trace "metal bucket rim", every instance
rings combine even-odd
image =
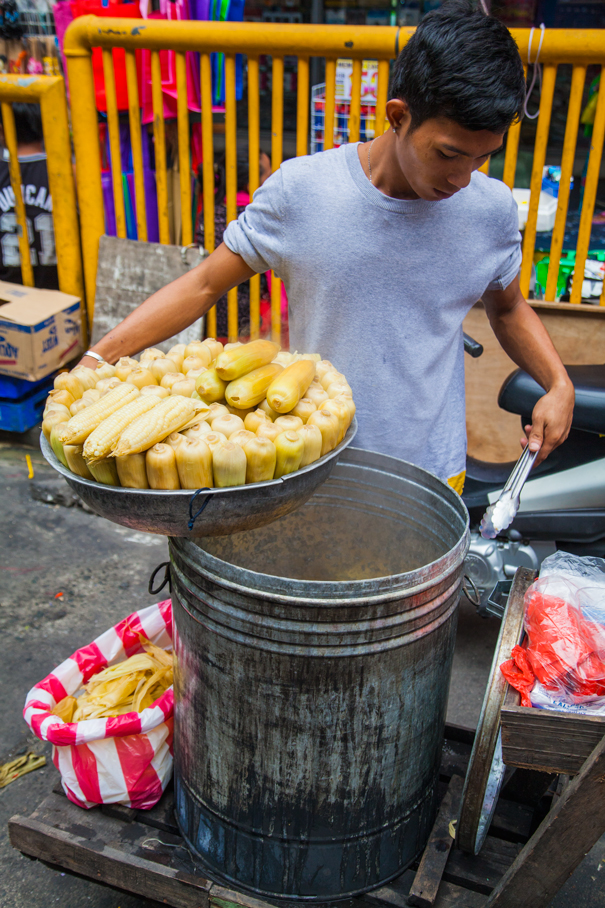
[[[403,465],[406,471],[417,474],[416,480],[427,477],[422,487],[436,493],[441,492],[463,522],[464,529],[457,543],[437,559],[411,571],[354,581],[323,581],[281,577],[241,567],[209,553],[193,540],[183,537],[171,539],[172,543],[189,554],[192,546],[199,555],[195,559],[196,567],[218,586],[245,595],[262,595],[263,599],[289,604],[317,606],[323,602],[332,605],[345,605],[352,599],[370,604],[400,598],[402,593],[415,594],[438,585],[459,568],[464,561],[470,544],[470,517],[462,499],[447,483],[423,468],[397,458],[359,448],[350,448],[336,467],[346,467],[356,455],[367,456],[386,462]],[[293,595],[271,591],[271,586],[276,577],[287,581]],[[374,592],[367,589],[382,581],[389,581],[389,590]],[[324,596],[314,597],[312,591],[321,587]],[[365,469],[381,472],[378,466],[364,466]],[[398,475],[391,469],[391,475]]]

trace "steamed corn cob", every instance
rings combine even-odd
[[[220,353],[216,360],[215,366],[218,376],[225,381],[232,381],[248,373],[272,362],[279,351],[279,346],[271,341],[260,340],[230,348]]]
[[[139,390],[132,385],[124,383],[109,392],[98,401],[74,416],[62,427],[58,437],[63,444],[83,444],[88,437],[102,422],[116,411],[139,396]]]
[[[340,426],[338,417],[333,413],[321,409],[314,412],[310,417],[306,425],[315,425],[320,430],[322,437],[322,443],[321,456],[327,454],[337,446]]]
[[[112,448],[116,443],[122,431],[136,419],[151,410],[159,404],[159,400],[151,395],[144,396],[140,395],[129,403],[119,409],[106,419],[89,435],[84,444],[84,456],[87,461],[95,462],[106,458],[110,453]]]
[[[229,405],[238,409],[248,409],[257,405],[264,399],[268,388],[283,370],[282,366],[276,363],[271,363],[260,367],[229,383],[225,391],[225,397]]]
[[[82,454],[82,445],[65,445],[63,449],[67,464],[70,471],[86,479],[92,480],[94,479],[86,463]]]
[[[244,444],[243,449],[246,456],[247,463],[246,472],[246,483],[268,481],[274,478],[276,462],[276,446],[269,438],[255,437]]]
[[[147,476],[150,488],[160,490],[176,490],[180,489],[180,483],[176,463],[175,451],[170,445],[159,443],[152,446],[146,453],[146,466]]]
[[[214,367],[209,368],[198,377],[195,383],[196,390],[202,399],[209,404],[223,400],[227,384],[223,379],[219,377]]]
[[[116,466],[121,486],[126,488],[149,489],[146,468],[145,454],[138,453],[115,458]]]
[[[308,360],[299,360],[290,365],[279,375],[275,379],[268,388],[266,396],[269,404],[274,410],[282,414],[287,413],[293,409],[308,389],[315,375],[315,363]]]
[[[225,441],[214,448],[212,452],[214,483],[216,487],[227,487],[245,484],[247,461],[246,456],[242,448],[238,445]]]
[[[303,454],[304,448],[304,442],[301,436],[295,431],[287,431],[282,433],[275,439],[276,459],[275,478],[279,478],[284,475],[294,472],[299,469]]]
[[[133,453],[139,453],[146,450],[173,432],[177,432],[200,421],[202,413],[209,409],[204,404],[182,396],[172,396],[159,402],[151,411],[139,417],[125,428],[113,449],[113,455],[118,456]]]
[[[304,443],[303,453],[299,468],[306,466],[314,462],[320,458],[323,444],[321,432],[318,427],[307,422],[298,432]]]
[[[204,440],[188,438],[175,449],[176,464],[181,488],[188,489],[211,488],[213,483],[212,452]]]
[[[115,458],[106,458],[106,459],[93,463],[88,464],[89,469],[94,479],[101,484],[120,486],[120,481],[118,475]]]

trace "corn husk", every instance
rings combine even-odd
[[[51,402],[64,405],[69,409],[77,399],[81,399],[82,394],[80,393],[77,398],[76,398],[68,391],[64,389],[55,389],[48,393],[47,402]]]
[[[146,469],[149,488],[160,490],[177,490],[181,487],[176,464],[176,457],[174,449],[168,444],[159,443],[152,446],[146,453]]]
[[[188,489],[212,488],[214,480],[213,476],[212,451],[203,439],[185,438],[183,443],[175,449],[176,462],[181,488]]]
[[[260,425],[269,421],[270,423],[270,419],[264,411],[260,409],[256,409],[245,416],[244,421],[244,427],[255,434]]]
[[[281,414],[289,413],[304,396],[315,374],[315,363],[307,360],[300,360],[292,363],[282,373],[276,377],[267,390],[266,398],[270,406],[276,411]]]
[[[339,422],[339,429],[338,444],[342,441],[350,423],[349,410],[347,406],[341,400],[334,398],[324,402],[321,406],[320,412],[331,412],[335,414]]]
[[[77,701],[75,697],[71,696],[66,696],[55,705],[51,710],[51,714],[55,715],[67,723],[72,722],[74,713],[77,705]]]
[[[220,378],[214,367],[208,369],[198,377],[195,383],[196,390],[202,399],[209,404],[220,401],[224,399],[227,383]]]
[[[159,358],[151,362],[148,368],[156,381],[159,384],[164,375],[178,371],[180,371],[176,361],[170,358],[163,357],[165,358]]]
[[[266,415],[272,422],[277,418],[278,418],[280,414],[272,408],[266,399],[259,404],[258,409],[262,410]]]
[[[291,415],[280,416],[275,420],[274,425],[279,428],[281,432],[295,431],[302,427],[303,423],[302,419],[299,417]]]
[[[276,461],[276,448],[274,443],[270,439],[257,436],[251,439],[244,444],[243,449],[246,456],[247,465],[246,470],[246,483],[250,483],[266,481],[273,479],[275,471]]]
[[[160,386],[169,390],[170,390],[175,383],[185,380],[183,374],[179,371],[174,371],[172,372],[165,373],[160,382]]]
[[[138,368],[129,373],[126,379],[126,382],[131,384],[140,389],[147,385],[157,385],[158,383],[156,379],[149,369],[145,368]]]
[[[297,405],[292,410],[289,415],[297,417],[301,419],[304,425],[313,411],[314,412],[317,408],[316,404],[310,399],[305,397],[300,399]]]
[[[339,420],[335,414],[328,411],[319,409],[310,416],[306,425],[316,425],[320,430],[322,437],[322,445],[321,456],[327,454],[337,446],[340,427]]]
[[[117,471],[121,486],[126,488],[145,489],[149,488],[146,469],[146,461],[144,452],[143,453],[131,454],[115,458]]]
[[[212,449],[214,485],[221,488],[245,484],[247,461],[243,448],[226,440]]]
[[[150,347],[143,350],[140,355],[140,361],[146,360],[149,361],[155,361],[153,360],[164,358],[165,355],[163,351],[158,348],[154,347]]]
[[[95,463],[89,462],[88,465],[89,469],[94,479],[101,484],[106,484],[116,486],[120,486],[120,482],[114,457],[109,457]]]
[[[328,397],[332,399],[343,394],[348,394],[352,396],[352,390],[350,386],[347,382],[334,382],[328,386],[326,390]]]
[[[81,398],[85,389],[77,376],[72,372],[61,372],[55,377],[53,385],[55,391],[63,392],[71,397],[70,404],[76,400]]]
[[[77,377],[84,391],[95,387],[99,378],[97,370],[89,368],[79,364],[73,369],[71,374]]]
[[[195,383],[201,374],[206,371],[206,368],[202,368],[200,369],[191,369],[185,374],[185,378],[194,382]]]
[[[295,431],[282,432],[275,440],[276,456],[275,478],[292,473],[299,469],[304,449],[304,442],[301,436]]]
[[[202,344],[210,349],[211,355],[211,361],[214,361],[219,354],[223,351],[223,347],[222,343],[213,338],[210,337],[203,340]]]
[[[294,353],[292,362],[299,361],[308,361],[312,362],[316,364],[321,361],[321,355],[317,353],[306,353],[302,354]]]
[[[103,363],[98,365],[94,371],[94,375],[96,379],[95,385],[100,380],[107,378],[115,377],[116,367],[108,363]]]
[[[64,422],[59,422],[52,425],[49,437],[49,441],[54,454],[63,465],[68,468],[67,460],[65,456],[63,444],[57,434],[58,427],[64,425]]]
[[[75,415],[83,409],[91,405],[92,401],[86,400],[82,398],[76,401],[70,406],[69,411],[71,416]]]
[[[209,414],[207,420],[210,424],[213,419],[220,415],[228,415],[230,412],[227,406],[224,403],[216,402],[211,404],[209,408]]]
[[[167,387],[162,387],[158,385],[148,385],[141,388],[141,397],[148,396],[153,396],[158,398],[163,399],[170,396],[170,392]]]
[[[343,373],[339,372],[336,370],[332,370],[325,373],[320,380],[322,386],[327,392],[327,389],[331,384],[335,382],[348,384],[345,377]]]
[[[185,435],[178,432],[173,432],[163,440],[163,443],[170,445],[175,451],[181,443],[187,440],[187,438]]]
[[[356,412],[356,406],[351,396],[347,394],[346,395],[342,394],[333,399],[337,401],[342,401],[348,410],[349,416],[349,426]]]
[[[196,440],[199,439],[204,439],[206,435],[211,434],[212,430],[210,425],[207,421],[203,421],[182,432],[185,437]]]
[[[112,378],[102,379],[97,383],[96,390],[98,390],[101,396],[103,396],[109,392],[117,387],[119,387],[123,384],[117,376],[115,376]]]
[[[226,405],[228,412],[233,415],[237,415],[245,421],[245,417],[250,413],[255,412],[253,411],[257,408],[253,407],[243,409],[235,407],[233,407],[227,403]]]
[[[63,408],[65,411],[57,409],[51,408],[44,417],[42,424],[42,430],[46,440],[50,442],[51,432],[54,425],[68,421],[70,417],[69,411],[65,408]]]
[[[114,376],[121,381],[124,381],[133,369],[139,368],[139,364],[136,359],[129,357],[121,357],[116,364]]]
[[[220,432],[228,438],[235,432],[244,428],[244,422],[242,418],[229,413],[225,415],[220,415],[210,420],[213,432]]]
[[[209,447],[213,451],[215,447],[222,443],[227,441],[226,436],[219,432],[212,432],[205,436],[203,440]]]
[[[209,364],[207,361],[207,354],[204,356],[194,355],[185,357],[181,368],[183,373],[193,370],[203,370],[208,368]]]
[[[320,429],[316,426],[307,422],[298,432],[304,443],[303,453],[299,468],[306,466],[318,460],[321,456],[323,442]]]
[[[170,391],[171,395],[176,395],[186,397],[192,397],[195,390],[195,384],[192,380],[184,379],[174,383],[171,387]]]
[[[312,385],[307,390],[305,394],[305,399],[310,400],[315,404],[316,408],[319,408],[324,401],[328,399],[328,393],[320,386]]]
[[[83,393],[82,400],[90,401],[92,404],[101,398],[101,391],[95,387],[96,388],[88,389]]]
[[[268,389],[283,370],[282,365],[275,363],[271,363],[252,370],[241,377],[229,383],[225,391],[225,397],[228,404],[238,409],[249,409],[258,405],[265,397]]]
[[[247,441],[252,439],[256,437],[254,433],[244,428],[233,433],[229,436],[229,440],[233,443],[238,444],[243,447]]]
[[[83,445],[64,445],[63,450],[67,465],[71,472],[84,478],[90,480],[95,480],[85,461],[82,453],[83,449]]]
[[[241,341],[234,341],[232,342],[228,342],[228,343],[224,345],[224,351],[228,351],[244,345]]]
[[[212,353],[209,346],[199,341],[187,345],[184,352],[181,368],[183,372],[188,371],[185,367],[185,362],[192,357],[202,362],[196,367],[191,366],[190,368],[208,368],[213,358]]]
[[[215,366],[218,376],[225,381],[231,382],[263,366],[270,364],[279,351],[279,346],[271,341],[258,340],[225,350],[217,357]]]
[[[321,380],[326,373],[335,370],[335,368],[332,363],[328,360],[320,360],[316,365],[316,375],[317,379],[321,382]]]
[[[166,354],[168,358],[174,358],[174,356],[179,356],[182,360],[187,355],[186,353],[187,345],[183,344],[175,344],[169,350],[167,354]]]
[[[259,426],[256,432],[257,437],[267,438],[274,442],[277,437],[283,431],[272,422],[268,420],[266,423]]]
[[[280,351],[275,357],[272,362],[277,363],[283,366],[284,368],[291,364],[295,355],[287,351]]]

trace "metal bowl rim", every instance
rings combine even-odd
[[[40,437],[40,449],[47,462],[71,484],[87,488],[96,489],[102,488],[104,493],[121,495],[150,496],[177,496],[190,499],[196,490],[192,489],[166,490],[144,489],[136,489],[99,483],[95,481],[88,480],[70,471],[58,460],[45,436],[41,432]],[[307,466],[294,472],[273,480],[228,487],[204,489],[205,495],[232,495],[246,491],[277,487],[286,482],[300,477],[307,473],[313,472],[319,467],[340,455],[352,442],[357,432],[358,426],[357,420],[354,416],[352,422],[348,429],[342,442],[330,452]]]

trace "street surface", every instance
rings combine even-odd
[[[46,754],[48,765],[19,779],[0,792],[0,906],[6,908],[152,908],[155,904],[32,860],[11,848],[7,835],[7,820],[14,814],[29,815],[49,791],[58,775],[50,760],[50,747],[35,739],[22,719],[23,702],[29,689],[69,655],[134,610],[165,598],[166,593],[151,597],[146,588],[151,571],[168,557],[166,539],[122,528],[77,507],[69,507],[32,500],[31,485],[37,485],[38,491],[53,485],[69,501],[67,487],[45,463],[38,449],[0,434],[0,701],[3,705],[0,744],[0,765],[29,750]],[[450,722],[473,727],[477,722],[499,626],[495,619],[480,619],[467,601],[461,607],[448,714]],[[550,908],[603,908],[605,904],[605,843],[601,839],[553,902]],[[30,454],[34,469],[34,480],[29,480],[25,455]],[[35,445],[35,432],[26,439]]]

